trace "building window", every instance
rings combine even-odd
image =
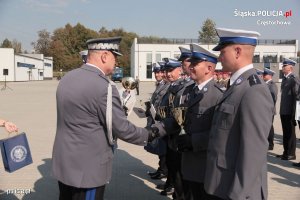
[[[53,66],[49,63],[48,63],[43,64],[47,67],[51,67]]]
[[[156,62],[162,61],[161,60],[161,54],[157,53],[156,56],[156,60],[155,58]]]
[[[146,56],[146,71],[147,69],[146,74],[146,78],[148,79],[152,79],[152,53],[147,53]]]
[[[260,63],[260,56],[261,55],[257,54],[253,56],[253,63]]]
[[[25,63],[17,62],[17,67],[23,67],[30,68],[34,68],[35,66],[36,65],[30,64]]]
[[[277,55],[264,55],[263,57],[263,61],[266,63],[277,63]]]

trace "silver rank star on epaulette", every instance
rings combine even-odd
[[[259,78],[256,74],[251,75],[249,78],[248,78],[250,86],[257,85],[257,84],[261,84],[261,82]]]
[[[204,87],[203,90],[205,92],[209,89],[206,87]]]

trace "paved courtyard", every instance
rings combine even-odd
[[[0,200],[14,200],[18,199],[29,200],[54,200],[58,199],[58,191],[57,182],[52,178],[50,174],[52,150],[56,127],[56,111],[55,94],[58,80],[46,81],[7,83],[10,88],[0,91],[0,118],[11,120],[17,124],[21,132],[26,132],[31,149],[34,163],[12,173],[5,172],[2,162],[0,162]],[[147,171],[154,171],[157,167],[157,156],[147,153],[142,147],[133,145],[119,141],[119,149],[115,152],[113,172],[113,177],[106,189],[105,196],[106,200],[160,200],[169,198],[159,195],[159,191],[155,189],[155,185],[163,182],[160,180],[152,180],[147,176]],[[279,116],[277,114],[274,121],[275,133],[275,149],[268,153],[268,158],[269,200],[300,200],[300,170],[292,166],[292,162],[288,161],[283,161],[275,157],[275,154],[281,154],[283,150],[282,143],[282,131]],[[137,98],[136,105],[132,113],[129,118],[134,124],[144,127],[146,123],[146,117],[139,111],[144,107],[143,102],[148,99],[154,88],[154,83],[140,83],[140,94]],[[2,127],[0,130],[0,140],[9,136]],[[300,141],[297,139],[297,161],[300,162]],[[299,130],[297,128],[297,138],[300,138]],[[0,88],[4,87],[1,83]]]

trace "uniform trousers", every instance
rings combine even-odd
[[[158,164],[159,166],[157,170],[158,171],[163,174],[166,175],[168,174],[168,169],[166,163],[166,155],[162,155],[160,156],[159,157],[159,162]]]
[[[60,194],[59,195],[59,200],[102,200],[104,199],[104,195],[105,185],[99,187],[91,188],[78,188],[71,186],[65,184],[59,181],[58,183],[59,185],[59,190]]]
[[[274,119],[274,115],[273,114],[272,123],[271,129],[268,136],[269,148],[273,148],[274,146],[274,128],[273,123]]]
[[[283,135],[283,144],[284,150],[283,155],[286,156],[295,156],[296,146],[296,139],[295,130],[296,122],[293,115],[280,115],[282,125]]]
[[[184,187],[181,170],[181,153],[173,150],[168,146],[167,149],[167,153],[166,158],[167,160],[168,174],[170,178],[170,182],[173,184],[175,193],[176,200],[184,200],[184,190],[185,188]]]
[[[190,200],[188,199],[195,200],[205,200],[206,194],[205,190],[204,189],[204,184],[202,183],[191,181],[189,181],[185,180],[185,182],[190,192],[190,194],[188,194],[192,197],[187,197],[186,195],[186,200]]]

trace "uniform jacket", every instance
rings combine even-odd
[[[153,94],[152,94],[150,102],[153,104],[155,109],[159,106],[160,102],[165,94],[166,94],[168,89],[170,85],[170,83],[163,81],[163,83],[160,83],[157,87]]]
[[[172,108],[179,107],[184,105],[184,101],[185,97],[183,95],[185,88],[195,83],[194,82],[193,80],[178,79],[173,85],[170,86],[168,93],[169,91],[168,98],[168,102],[170,111],[168,117],[170,117],[172,118],[173,116],[171,112]],[[173,151],[177,151],[177,139],[178,135],[176,134],[168,134],[168,145]]]
[[[182,171],[183,179],[186,180],[203,183],[204,179],[206,163],[206,158],[209,135],[212,120],[215,107],[218,101],[222,96],[223,92],[222,91],[214,80],[209,81],[197,95],[194,95],[193,89],[196,85],[194,84],[186,88],[183,95],[187,96],[186,103],[188,108],[185,121],[184,128],[187,134],[189,134],[191,138],[193,149],[193,151],[182,152]]]
[[[281,88],[281,96],[280,111],[280,115],[293,115],[295,114],[296,98],[298,94],[299,84],[299,80],[293,73],[282,79]]]
[[[276,113],[276,105],[278,90],[278,88],[275,82],[274,83],[272,79],[271,82],[270,80],[267,84],[269,88],[274,104],[274,116]]]
[[[243,200],[243,199],[256,200],[267,199],[267,164],[268,136],[272,123],[272,119],[274,106],[272,98],[268,88],[264,81],[257,76],[255,69],[249,69],[240,76],[229,88],[217,104],[212,123],[209,140],[208,149],[206,171],[204,184],[206,192],[217,196],[224,199]]]
[[[57,127],[55,140],[53,150],[52,171],[55,178],[65,184],[79,188],[90,188],[105,185],[111,178],[113,153],[106,136],[106,113],[107,89],[109,81],[97,68],[87,65],[83,66],[68,73],[62,78],[58,86],[56,95],[57,103]],[[138,128],[128,121],[122,108],[119,94],[116,87],[112,85],[112,129],[113,133],[116,137],[128,142],[139,145],[145,145],[148,138],[148,133],[146,129]]]

